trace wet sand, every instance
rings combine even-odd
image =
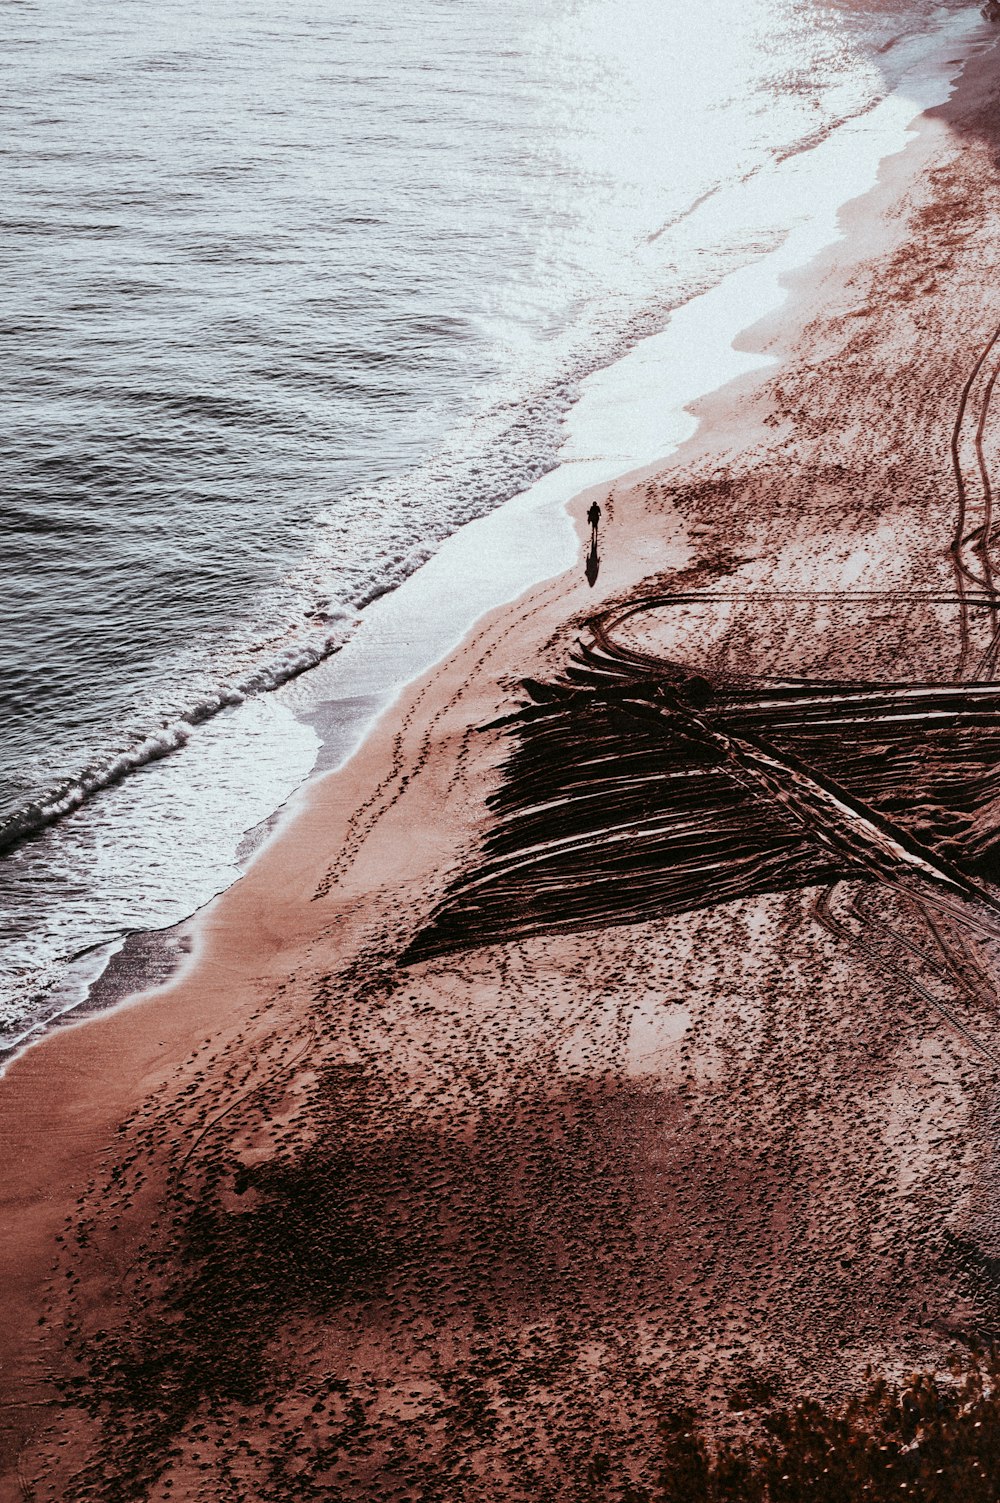
[[[282,830],[200,922],[192,961],[172,986],[34,1047],[0,1080],[5,1328],[0,1335],[5,1499],[547,1499],[664,1497],[661,1419],[690,1405],[716,1438],[744,1434],[768,1402],[850,1395],[871,1363],[891,1376],[931,1367],[1000,1324],[996,1278],[997,944],[987,919],[999,793],[985,747],[997,733],[990,584],[993,284],[1000,245],[1000,114],[990,53],[843,219],[846,239],[797,276],[787,308],[747,338],[780,362],[703,402],[699,434],[671,460],[576,500],[577,567],[484,619],[461,648],[406,694],[344,770],[313,782]],[[698,896],[600,924],[569,901],[594,870],[584,858],[541,870],[552,911],[533,928],[494,906],[492,942],[419,946],[460,886],[485,867],[501,807],[532,814],[517,786],[518,725],[489,726],[533,703],[522,683],[590,689],[600,611],[612,612],[615,650],[655,660],[691,710],[732,732],[734,695],[762,704],[780,681],[806,697],[832,685],[822,813],[811,788],[812,827],[772,788],[781,832],[809,854],[791,874],[732,889],[745,785],[693,835]],[[852,799],[982,896],[903,887],[858,822],[847,858],[829,800],[848,784]],[[853,769],[845,755],[871,719],[840,720],[853,685],[949,686],[968,685],[939,717],[925,692],[902,757],[898,703]],[[608,881],[654,898],[664,853],[637,867],[634,841]],[[559,768],[586,765],[589,741],[572,731],[544,749],[560,804]],[[633,723],[611,722],[603,758],[631,754]],[[592,500],[601,504],[596,582],[586,576]],[[689,779],[692,763],[672,745],[663,769]],[[806,736],[795,764],[816,775],[819,753]],[[653,742],[638,773],[662,790]],[[766,744],[792,766],[772,714]]]

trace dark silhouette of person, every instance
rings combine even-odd
[[[600,506],[595,500],[592,504],[587,514],[587,519],[594,533],[596,533],[602,515]]]

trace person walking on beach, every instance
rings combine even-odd
[[[600,557],[598,553],[598,529],[602,513],[599,505],[595,500],[591,505],[587,513],[587,519],[591,528],[591,539],[590,548],[585,567],[585,576],[592,589],[596,581],[600,566]]]

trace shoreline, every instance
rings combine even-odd
[[[360,749],[374,725],[418,679],[447,657],[483,616],[571,566],[576,544],[566,509],[573,498],[603,484],[637,481],[696,439],[699,423],[691,413],[745,375],[752,383],[773,358],[755,340],[754,331],[772,315],[780,321],[788,285],[838,238],[843,207],[868,191],[882,162],[906,147],[916,103],[955,76],[956,59],[943,57],[956,47],[976,50],[984,38],[937,36],[936,53],[923,56],[878,106],[830,131],[818,144],[779,161],[771,173],[777,194],[806,193],[814,207],[778,243],[673,311],[664,331],[641,339],[620,359],[586,377],[566,421],[566,436],[555,467],[493,512],[460,528],[418,572],[369,606],[352,638],[338,651],[268,695],[320,738],[314,765],[283,802],[245,833],[233,865],[241,868],[238,883],[261,845],[276,836],[316,778],[339,768]],[[54,995],[73,999],[29,1029],[3,1052],[0,1079],[13,1060],[49,1036],[168,981],[171,953],[182,962],[202,912],[227,892],[231,882],[164,927],[138,928],[84,951],[68,968]],[[481,569],[483,558],[502,559],[500,586]],[[797,185],[798,157],[807,158],[814,182]],[[942,29],[981,31],[982,26],[956,17]],[[872,157],[869,138],[880,133],[886,138]],[[454,620],[442,613],[442,601],[453,600]],[[708,352],[691,369],[690,349]],[[108,956],[95,977],[92,970],[102,950]],[[409,626],[416,619],[423,628],[411,639]],[[462,583],[462,600],[450,586],[454,579]],[[590,458],[595,446],[611,458]],[[400,638],[407,639],[399,669]]]
[[[177,1103],[210,1060],[253,1070],[290,1071],[310,1038],[303,992],[329,979],[335,954],[354,958],[351,985],[359,999],[384,973],[393,938],[442,882],[441,872],[460,866],[480,837],[482,796],[496,784],[498,751],[474,751],[470,731],[510,705],[520,675],[556,668],[577,630],[598,602],[620,599],[647,577],[718,572],[721,555],[683,477],[694,474],[706,498],[716,477],[763,437],[760,402],[803,357],[802,331],[833,310],[848,318],[859,295],[852,281],[877,253],[884,262],[907,245],[908,221],[890,209],[925,186],[924,173],[946,148],[947,114],[971,109],[967,96],[987,86],[988,59],[970,63],[950,105],[930,112],[902,154],[883,160],[876,188],[840,212],[844,236],[792,274],[787,300],[751,328],[742,343],[773,361],[700,400],[698,430],[665,464],[659,459],[615,479],[601,479],[573,499],[572,522],[579,550],[575,568],[480,616],[472,633],[406,689],[368,735],[363,752],[294,795],[275,835],[256,854],[248,874],[213,903],[200,921],[195,949],[168,987],[46,1038],[16,1059],[0,1083],[0,1118],[11,1164],[5,1175],[4,1255],[13,1320],[0,1367],[8,1404],[20,1404],[40,1337],[34,1327],[41,1273],[56,1224],[73,1225],[76,1190],[113,1159],[116,1122],[152,1100]],[[140,1249],[141,1218],[134,1212],[120,1241],[103,1248],[105,1265],[90,1289],[97,1304],[109,1298],[102,1285],[126,1268]],[[600,587],[592,591],[581,574],[586,507],[595,496],[604,509]],[[844,560],[876,546],[849,515],[840,522]],[[725,559],[728,568],[762,574],[792,570],[788,562],[743,558],[738,545]],[[482,956],[468,967],[481,1001],[497,983]],[[27,1415],[23,1433],[7,1451],[43,1444]],[[204,1114],[210,1125],[227,1089],[217,1064],[214,1102]],[[330,877],[330,856],[339,850],[352,859]],[[906,557],[889,564],[890,580],[906,575]],[[423,1035],[410,1031],[406,1048],[430,1047]],[[651,1022],[650,1049],[668,1048],[659,1035]],[[619,964],[630,938],[610,944]],[[573,966],[582,965],[578,948],[566,947]],[[214,1000],[209,1023],[204,992]]]

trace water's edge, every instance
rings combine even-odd
[[[674,311],[665,330],[640,341],[624,357],[584,379],[579,398],[565,419],[566,437],[557,467],[491,513],[458,529],[429,561],[392,591],[370,602],[346,645],[269,691],[319,736],[316,760],[305,779],[276,810],[245,834],[235,863],[243,870],[282,828],[315,778],[342,766],[361,748],[377,718],[389,711],[404,689],[454,651],[484,615],[575,565],[579,547],[568,505],[593,485],[610,483],[670,457],[699,428],[690,406],[736,379],[772,364],[774,357],[735,349],[740,336],[785,303],[787,280],[840,238],[839,211],[874,187],[883,161],[907,147],[922,111],[949,98],[968,58],[982,45],[984,27],[977,16],[959,15],[942,25],[930,50],[901,84],[862,119],[849,121],[817,145],[774,166],[780,189],[812,205],[779,246]],[[83,953],[71,964],[63,1011],[28,1030],[7,1050],[6,1062],[59,1026],[72,1025],[169,982],[192,951],[194,929],[216,894],[193,913],[166,928],[137,931]],[[963,46],[962,57],[946,56]]]

